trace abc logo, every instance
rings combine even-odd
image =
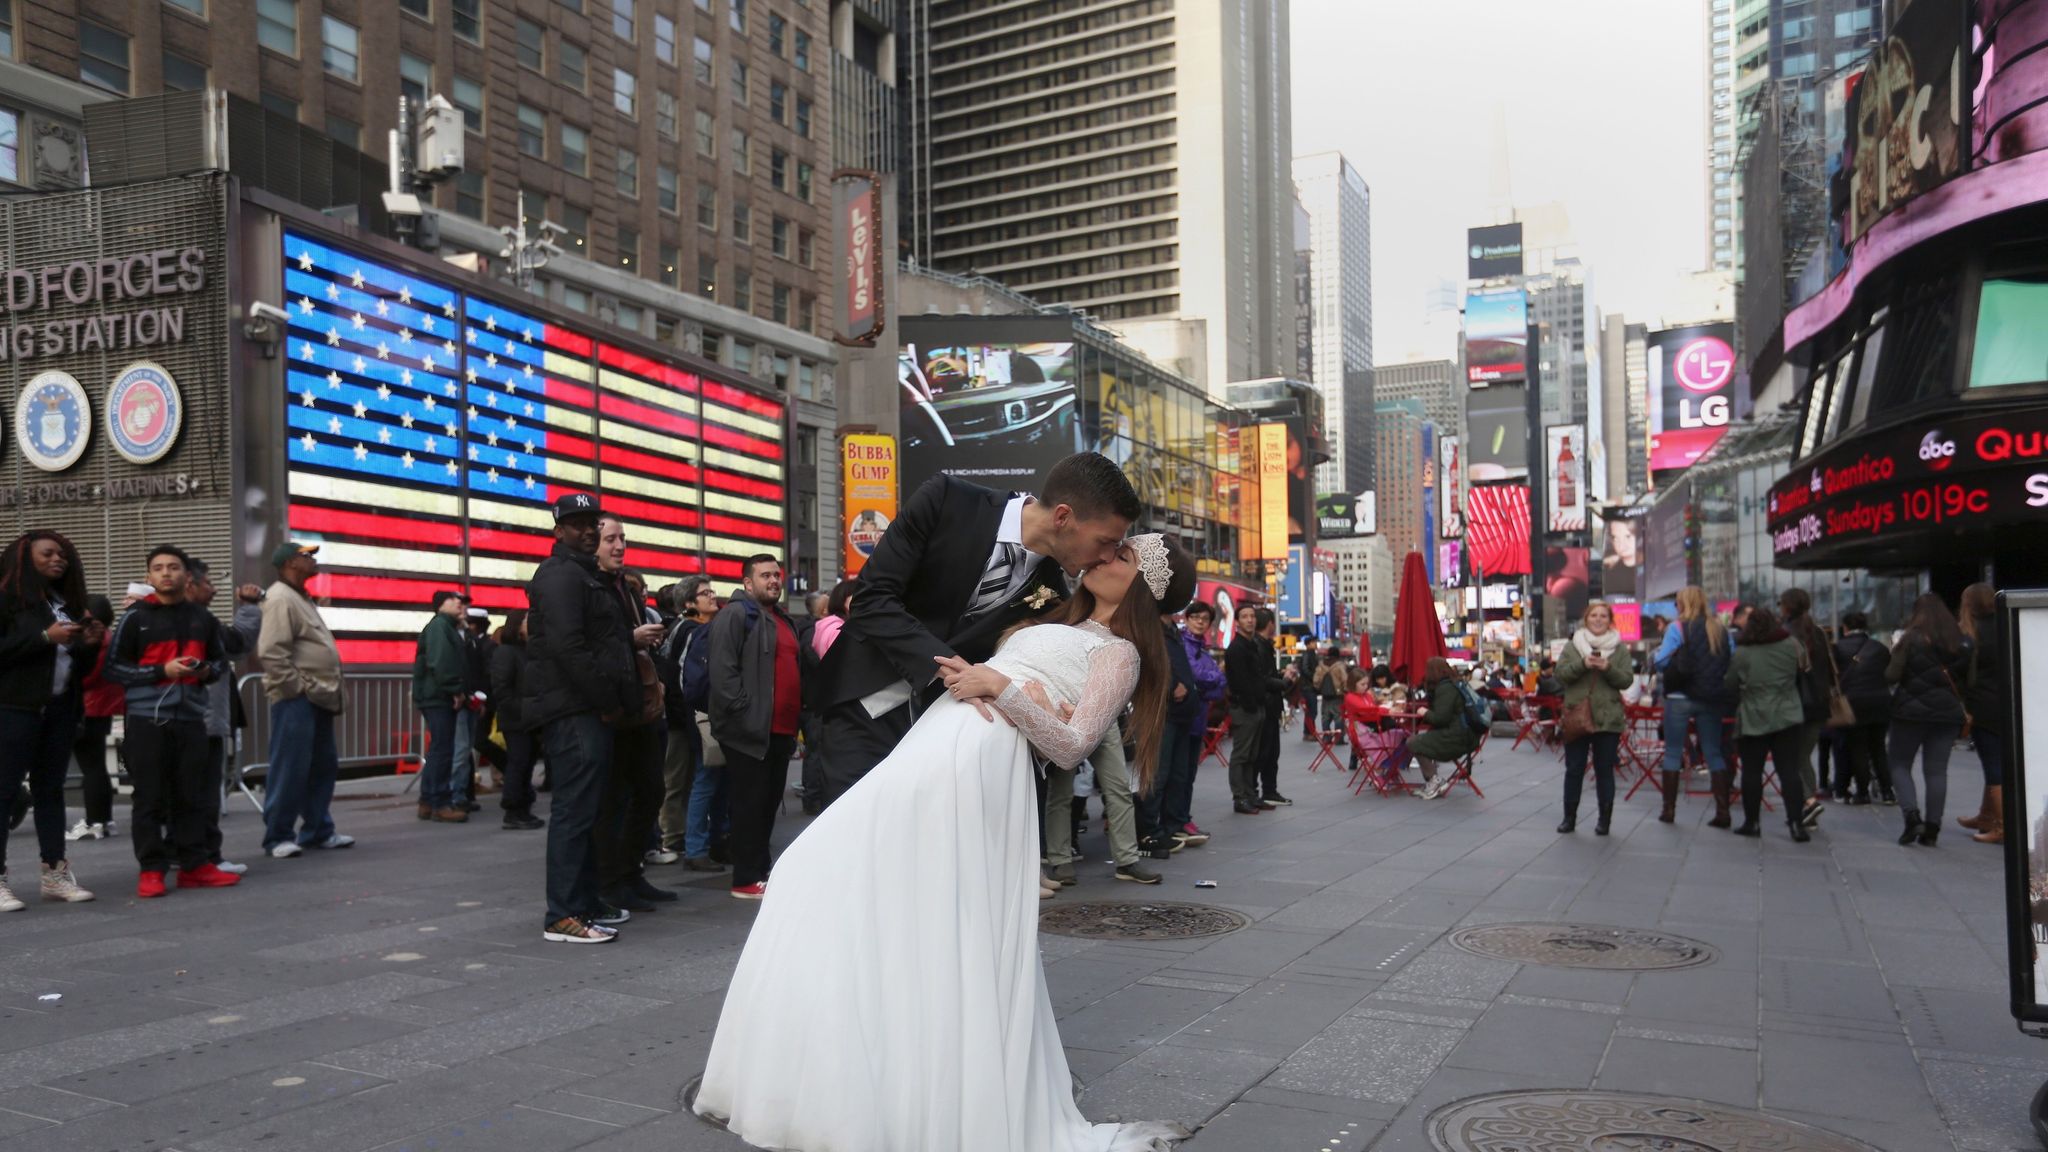
[[[1918,451],[1919,458],[1929,464],[1931,470],[1938,471],[1944,470],[1952,463],[1956,450],[1955,441],[1942,439],[1939,430],[1934,430],[1926,434],[1921,441]]]

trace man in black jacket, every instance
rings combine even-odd
[[[591,495],[575,493],[559,497],[554,504],[556,545],[528,583],[528,662],[521,704],[526,724],[541,727],[553,798],[548,832],[546,941],[576,943],[608,943],[617,933],[594,919],[624,920],[598,901],[593,835],[604,781],[613,752],[613,725],[641,708],[641,692],[632,649],[633,625],[611,580],[597,565],[599,504]]]
[[[1277,789],[1278,764],[1280,745],[1280,724],[1287,697],[1300,683],[1299,663],[1290,664],[1284,671],[1279,666],[1277,654],[1277,616],[1271,608],[1261,607],[1256,610],[1257,633],[1262,642],[1258,650],[1261,675],[1276,685],[1269,690],[1267,708],[1264,715],[1258,768],[1261,790],[1256,802],[1263,809],[1292,804]]]
[[[1272,653],[1257,633],[1257,607],[1245,604],[1236,610],[1234,635],[1224,657],[1231,731],[1230,782],[1236,814],[1253,814],[1264,810],[1258,795],[1258,771],[1261,760],[1269,695],[1279,687],[1278,677],[1266,671]]]
[[[1110,559],[1142,509],[1134,489],[1114,462],[1097,453],[1078,453],[1053,465],[1037,495],[997,492],[940,474],[912,494],[867,561],[843,633],[822,662],[814,705],[825,714],[825,740],[831,747],[824,800],[827,805],[886,757],[912,725],[915,711],[938,690],[936,657],[956,655],[973,662],[986,661],[1009,625],[1052,608],[1067,595],[1067,577]]]
[[[710,729],[724,751],[731,818],[732,896],[742,899],[761,899],[770,869],[770,836],[799,730],[802,701],[801,661],[796,627],[780,606],[785,573],[778,558],[762,553],[744,561],[742,593],[724,607],[710,625]]]

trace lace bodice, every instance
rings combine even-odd
[[[987,663],[1013,681],[995,703],[1039,752],[1063,768],[1073,769],[1092,752],[1129,701],[1140,672],[1139,654],[1132,644],[1114,636],[1106,626],[1088,620],[1077,626],[1044,624],[1017,631]],[[1069,703],[1076,708],[1070,720],[1063,722],[1031,701],[1021,686],[1029,680],[1041,684],[1056,704]]]

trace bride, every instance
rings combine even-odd
[[[828,1152],[1162,1152],[1186,1130],[1163,1124],[1090,1124],[1076,1106],[1037,947],[1038,847],[1034,757],[1072,768],[1088,755],[1135,696],[1136,765],[1148,776],[1165,716],[1170,676],[1161,611],[1192,596],[1194,564],[1176,543],[1150,533],[1126,540],[1113,561],[1091,569],[1056,620],[1016,629],[983,666],[941,657],[948,693],[925,712],[892,754],[813,823],[780,858],[730,986],[694,1108],[763,1149]],[[1002,719],[980,714],[989,701]]]

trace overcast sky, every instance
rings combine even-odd
[[[1332,149],[1343,151],[1371,188],[1375,358],[1387,364],[1423,338],[1425,293],[1443,279],[1462,281],[1466,227],[1491,222],[1489,186],[1497,109],[1504,110],[1512,196],[1516,204],[1562,203],[1567,210],[1601,310],[1654,319],[1674,281],[1705,264],[1704,0],[1292,0],[1292,122],[1296,155]]]

